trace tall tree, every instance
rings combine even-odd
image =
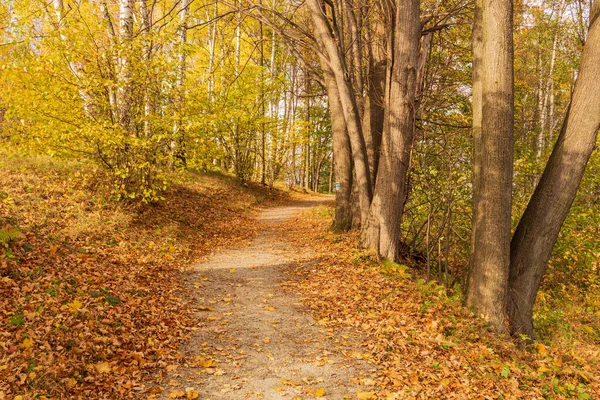
[[[576,194],[589,159],[595,146],[600,122],[600,81],[597,77],[598,65],[600,65],[600,1],[595,0],[590,11],[590,22],[588,35],[584,46],[580,68],[569,109],[553,151],[537,186],[517,227],[511,243],[508,313],[510,318],[510,329],[513,334],[526,334],[533,338],[534,334],[532,315],[535,299],[554,245]]]
[[[119,3],[119,28],[121,42],[119,60],[119,84],[117,94],[117,99],[119,110],[119,122],[126,131],[131,131],[132,115],[132,63],[131,59],[132,57],[130,44],[133,36],[133,21],[134,0],[120,0]]]
[[[481,82],[481,137],[474,152],[477,157],[473,160],[474,168],[478,169],[476,186],[477,191],[473,192],[474,201],[477,206],[473,219],[473,253],[471,258],[468,289],[466,304],[489,321],[494,329],[500,332],[506,331],[506,304],[509,264],[511,224],[514,102],[512,20],[513,11],[512,0],[483,0],[481,4],[481,18],[482,35]]]
[[[417,71],[421,31],[419,12],[420,5],[418,0],[404,0],[396,2],[392,22],[393,29],[389,38],[391,54],[388,55],[388,75],[386,79],[384,129],[373,201],[370,208],[368,221],[362,232],[364,245],[375,250],[379,256],[396,261],[400,252],[400,226],[407,189],[406,181],[409,167],[411,150],[414,132]]]
[[[334,74],[347,130],[351,145],[358,197],[361,218],[361,222],[366,221],[372,197],[372,192],[369,168],[365,142],[362,130],[362,125],[354,91],[347,68],[344,55],[340,50],[339,42],[340,38],[338,33],[337,41],[333,33],[334,29],[330,25],[326,16],[323,2],[319,0],[307,0],[317,39],[327,56],[327,61]]]
[[[352,208],[351,204],[352,186],[352,161],[350,144],[336,82],[334,74],[326,60],[322,60],[321,63],[328,97],[333,143],[334,174],[336,178],[336,208],[332,228],[335,230],[344,231],[350,229],[352,222]]]

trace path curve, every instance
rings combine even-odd
[[[177,390],[193,390],[199,394],[199,399],[225,399],[229,400],[248,399],[333,399],[356,398],[356,391],[368,390],[361,384],[369,380],[370,368],[364,361],[349,358],[344,355],[353,351],[339,335],[319,325],[301,305],[297,296],[279,285],[291,277],[286,273],[293,264],[300,262],[309,263],[313,255],[309,249],[300,249],[279,237],[275,228],[301,211],[324,202],[324,198],[314,198],[309,200],[263,210],[259,217],[260,231],[257,237],[241,246],[222,250],[197,266],[189,277],[190,282],[200,287],[195,291],[198,296],[200,325],[183,349],[187,364],[170,372],[162,399]]]

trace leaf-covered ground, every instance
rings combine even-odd
[[[165,201],[155,206],[120,206],[108,200],[108,194],[93,186],[94,177],[83,164],[67,164],[46,159],[6,158],[0,161],[0,313],[0,399],[57,398],[107,399],[128,398],[145,398],[145,377],[167,366],[195,322],[192,311],[187,308],[182,300],[180,272],[209,251],[251,237],[255,234],[253,209],[256,204],[276,201],[283,195],[279,192],[243,186],[223,177],[191,174],[168,191]]]
[[[190,300],[198,311],[198,326],[188,342],[182,347],[180,359],[167,367],[168,376],[157,376],[156,399],[195,398],[217,400],[243,400],[247,399],[294,400],[322,398],[333,399],[363,398],[370,395],[374,382],[371,378],[371,366],[360,360],[363,350],[355,347],[351,332],[333,331],[320,324],[300,305],[296,294],[281,287],[281,282],[290,278],[289,272],[297,264],[312,263],[313,255],[310,246],[300,247],[288,242],[279,232],[278,226],[302,210],[331,199],[313,196],[286,205],[262,210],[258,219],[259,233],[256,237],[241,244],[220,250],[186,274],[189,287]]]
[[[297,278],[288,283],[289,288],[302,294],[303,303],[311,309],[321,324],[335,330],[353,328],[362,333],[364,348],[369,350],[369,361],[377,370],[376,380],[380,389],[372,393],[372,398],[395,399],[497,399],[520,399],[563,398],[590,399],[600,397],[599,348],[592,345],[576,345],[570,348],[556,348],[551,344],[536,343],[526,350],[520,350],[511,342],[490,334],[483,323],[462,307],[459,295],[448,295],[445,288],[423,280],[419,271],[395,264],[377,265],[369,255],[356,250],[356,238],[351,235],[334,234],[328,230],[331,220],[331,209],[322,207],[290,221],[282,227],[282,234],[299,246],[310,246],[318,254],[317,261],[309,266],[301,266],[296,270]]]
[[[108,200],[107,193],[94,186],[94,177],[83,164],[67,164],[45,159],[0,159],[0,399],[59,398],[103,399],[146,398],[153,395],[157,376],[163,376],[182,360],[180,350],[199,322],[198,312],[186,304],[185,272],[198,260],[221,247],[240,243],[256,235],[255,205],[278,202],[284,196],[279,192],[242,186],[224,177],[190,174],[168,192],[165,201],[155,206],[120,206]],[[554,398],[595,398],[600,395],[599,348],[592,343],[576,343],[568,347],[540,342],[523,351],[488,332],[484,324],[460,306],[460,295],[448,294],[445,288],[423,281],[420,271],[395,264],[377,265],[369,255],[356,249],[356,237],[328,232],[332,209],[322,206],[278,225],[274,234],[296,249],[310,249],[310,262],[299,262],[285,288],[301,295],[303,304],[311,310],[316,322],[332,339],[352,330],[357,350],[344,355],[344,364],[367,360],[374,372],[358,398],[406,399],[415,398],[504,398],[521,399]],[[333,391],[303,392],[298,398],[326,397]],[[222,321],[205,318],[217,328]]]

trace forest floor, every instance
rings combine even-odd
[[[113,202],[99,183],[97,173],[83,163],[67,163],[45,158],[0,158],[0,273],[0,400],[51,399],[323,399],[549,399],[560,398],[591,399],[600,397],[600,346],[571,337],[568,342],[536,342],[526,349],[519,349],[512,341],[490,333],[484,323],[462,307],[460,292],[425,280],[420,268],[390,263],[380,264],[372,255],[358,248],[356,233],[338,234],[329,230],[332,216],[331,197],[302,195],[251,185],[245,186],[223,175],[187,173],[167,192],[163,203],[145,206]]]
[[[600,394],[597,346],[579,345],[568,349],[538,342],[523,351],[511,341],[491,333],[483,322],[462,307],[460,298],[434,282],[424,282],[418,269],[390,263],[379,264],[370,254],[356,248],[356,237],[352,234],[337,234],[329,231],[332,207],[323,197],[304,197],[288,205],[263,210],[258,219],[258,236],[239,245],[221,250],[193,268],[185,277],[190,301],[196,310],[199,324],[183,347],[177,364],[167,367],[169,373],[161,377],[155,398],[244,399],[442,399],[547,399],[562,398],[591,399]]]
[[[200,323],[198,329],[183,349],[185,360],[182,366],[174,367],[166,380],[168,389],[164,391],[161,398],[194,397],[197,392],[202,399],[304,399],[320,397],[334,399],[370,397],[368,389],[375,382],[370,378],[374,370],[364,361],[348,358],[345,354],[358,354],[351,332],[334,333],[314,320],[301,304],[297,294],[289,290],[284,290],[281,284],[289,279],[292,266],[310,264],[316,254],[308,247],[296,245],[283,239],[277,229],[292,220],[300,210],[324,203],[324,197],[314,197],[282,206],[263,210],[258,217],[259,235],[240,246],[221,250],[198,265],[186,275],[189,295],[194,297]]]

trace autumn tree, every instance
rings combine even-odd
[[[485,0],[476,4],[474,41],[475,77],[481,80],[481,95],[477,94],[474,100],[482,103],[472,105],[476,116],[481,112],[481,132],[476,125],[474,148],[474,180],[473,244],[466,304],[488,319],[494,328],[501,332],[505,330],[506,316],[505,306],[506,302],[510,251],[513,144],[513,126],[514,120],[513,89],[512,0],[495,1]],[[481,44],[479,48],[478,37],[481,28]]]
[[[600,2],[594,1],[590,11],[589,31],[585,42],[579,71],[569,108],[551,155],[538,184],[519,222],[511,242],[510,253],[510,273],[508,299],[508,312],[510,319],[510,326],[512,334],[526,334],[533,338],[533,306],[553,248],[565,219],[574,200],[590,157],[595,146],[600,122],[600,84],[595,73],[600,62]]]

